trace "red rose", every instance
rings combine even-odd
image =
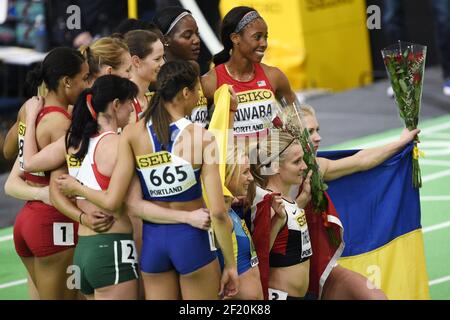
[[[415,60],[415,57],[413,53],[411,52],[409,53],[407,58],[409,62],[411,62]]]
[[[415,55],[415,59],[418,60],[422,59],[423,57],[423,53],[416,53]]]
[[[400,53],[399,55],[395,56],[396,61],[399,63],[402,61],[402,56]]]
[[[413,73],[413,83],[416,84],[420,83],[421,79],[421,75],[419,73],[415,73],[414,75]]]
[[[273,124],[275,128],[281,128],[283,127],[283,123],[281,119],[277,116],[272,120],[272,124]]]

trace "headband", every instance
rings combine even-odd
[[[94,109],[92,105],[92,97],[93,97],[91,93],[90,93],[86,95],[86,104],[89,111],[92,117],[96,122],[97,119],[97,114]]]
[[[275,154],[270,157],[263,162],[259,165],[258,164],[258,168],[265,167],[269,167],[274,160],[282,155],[291,145],[297,138],[293,138],[278,154]]]
[[[174,20],[170,25],[168,29],[164,35],[165,36],[167,36],[172,30],[179,21],[183,18],[188,15],[191,15],[191,13],[190,13],[186,11],[183,12],[177,16]]]
[[[237,25],[234,31],[234,33],[238,33],[249,24],[258,18],[262,18],[261,17],[257,11],[251,11],[249,12],[243,16]]]

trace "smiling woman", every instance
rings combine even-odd
[[[275,99],[284,97],[289,103],[295,99],[295,95],[291,88],[287,78],[278,68],[265,65],[261,62],[268,45],[268,31],[267,24],[257,11],[249,7],[240,6],[234,8],[226,14],[222,22],[221,33],[221,41],[224,46],[224,50],[214,56],[215,68],[202,77],[202,85],[206,97],[212,101],[216,89],[224,83],[232,85],[237,95],[239,104],[234,117],[234,135],[241,137],[257,137],[265,134],[269,126],[268,120],[273,111]]]

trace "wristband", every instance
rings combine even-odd
[[[83,225],[81,217],[86,213],[84,212],[82,212],[79,216],[79,222],[82,226]]]

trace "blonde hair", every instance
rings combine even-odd
[[[129,52],[129,49],[126,43],[121,39],[114,37],[104,37],[97,40],[89,46],[85,46],[80,48],[81,53],[85,56],[88,62],[90,71],[90,77],[91,79],[96,77],[100,71],[101,66],[106,65],[110,66],[114,69],[118,69],[122,63],[122,56],[124,52]]]
[[[298,140],[293,136],[285,131],[273,130],[268,136],[260,140],[258,144],[257,149],[252,151],[257,155],[256,164],[251,164],[251,172],[256,182],[260,187],[264,188],[266,187],[269,174],[265,172],[271,167],[272,163],[276,161],[283,162],[285,157],[285,151],[292,145],[299,144]]]
[[[300,107],[300,115],[303,117],[308,116],[312,116],[316,117],[315,111],[313,107],[307,104],[302,104]]]
[[[238,176],[241,174],[240,169],[240,165],[242,160],[246,155],[246,154],[243,149],[239,148],[236,144],[234,144],[228,148],[226,163],[225,182],[225,186],[229,186],[234,176]]]

